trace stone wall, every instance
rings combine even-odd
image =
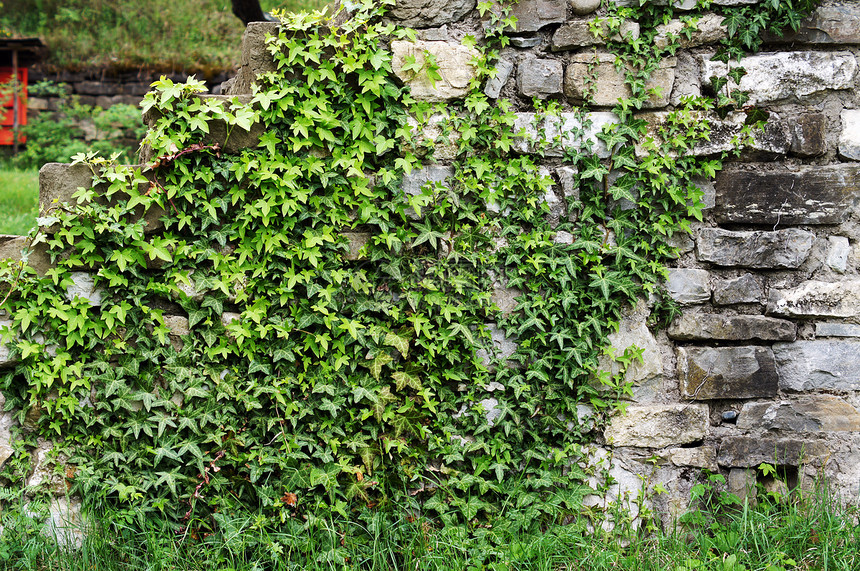
[[[714,179],[700,181],[707,207],[704,222],[694,224],[693,235],[677,240],[680,254],[669,272],[667,288],[684,312],[667,330],[654,334],[645,326],[650,310],[645,301],[630,310],[611,340],[618,351],[633,345],[643,349],[644,361],[627,371],[635,393],[625,413],[612,418],[593,450],[594,461],[605,461],[615,482],[609,498],[630,500],[641,492],[643,479],[668,490],[647,500],[667,521],[685,509],[689,491],[702,469],[726,474],[731,489],[741,495],[753,493],[752,482],[770,484],[757,469],[762,462],[776,464],[792,485],[809,486],[822,474],[845,501],[857,502],[860,485],[860,333],[860,208],[860,99],[857,94],[860,47],[860,3],[828,0],[794,34],[767,39],[764,51],[741,62],[748,72],[739,86],[750,92],[752,102],[771,113],[768,124]],[[618,120],[609,110],[628,91],[602,43],[589,32],[588,22],[604,12],[594,0],[521,0],[513,10],[520,23],[498,65],[499,74],[484,87],[490,98],[510,98],[522,124],[535,137],[561,135],[564,145],[582,144],[564,137],[575,120],[569,106],[581,102],[589,66],[597,70],[592,136],[601,125]],[[404,74],[415,98],[444,102],[461,98],[472,75],[471,51],[460,43],[467,34],[480,36],[482,25],[473,0],[439,0],[433,3],[406,0],[393,10],[390,18],[417,29],[418,45],[396,41],[392,45],[395,63],[424,49],[435,55],[443,79],[434,85]],[[709,60],[725,31],[718,16],[707,13],[674,56],[665,60],[650,82],[657,89],[640,116],[656,127],[684,95],[705,93],[722,66]],[[263,39],[275,25],[255,22],[246,30],[240,72],[219,97],[248,97],[254,76],[273,67]],[[43,215],[56,197],[62,203],[89,176],[84,168],[53,164],[41,169]],[[742,113],[710,118],[713,136],[689,152],[708,157],[730,149],[744,121]],[[566,198],[576,194],[569,168],[550,155],[543,164],[557,184],[545,198],[556,220],[567,215]],[[452,176],[450,147],[439,139],[436,160],[402,182],[406,192]],[[541,131],[532,128],[532,97],[558,99],[564,112]],[[231,134],[228,151],[256,144],[262,132],[256,125],[250,132]],[[498,287],[495,301],[504,310],[515,311],[515,292]],[[15,256],[22,238],[0,238],[0,256]],[[0,464],[9,456],[2,441],[12,417],[0,419]],[[87,289],[88,274],[79,273],[79,292],[97,303],[97,293]],[[170,322],[177,335],[187,328],[187,317],[178,314]],[[37,250],[29,260],[44,271],[48,263]],[[368,236],[353,233],[353,258]],[[660,30],[664,37],[681,29],[676,19]],[[676,2],[678,19],[696,2]],[[514,152],[530,153],[534,145],[522,139]],[[223,142],[224,130],[212,125],[211,139]],[[627,22],[624,30],[638,35],[638,23]],[[596,153],[608,157],[608,150],[595,140]],[[736,4],[736,0],[714,0],[712,5]],[[0,347],[0,366],[10,365]],[[499,332],[499,346],[510,344]]]

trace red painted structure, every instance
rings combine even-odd
[[[20,132],[20,128],[26,124],[27,116],[26,96],[27,92],[28,67],[40,59],[44,44],[37,38],[1,38],[0,43],[0,83],[3,87],[0,91],[0,145],[11,145],[15,154],[18,149],[18,145],[25,142],[25,138]]]

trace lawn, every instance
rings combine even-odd
[[[35,224],[38,208],[38,173],[37,169],[19,170],[0,167],[0,234],[25,235]]]

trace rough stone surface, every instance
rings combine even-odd
[[[710,262],[722,266],[737,266],[755,268],[784,268],[791,269],[799,267],[807,258],[813,245],[814,235],[810,232],[794,228],[775,231],[731,231],[718,228],[703,228],[699,230],[697,242],[697,256],[700,261]]]
[[[525,49],[540,46],[543,42],[543,37],[540,35],[529,37],[512,37],[510,40],[511,45],[514,47],[521,48]]]
[[[411,196],[421,196],[423,186],[428,185],[440,184],[445,185],[447,180],[454,175],[453,167],[441,165],[429,165],[404,176],[402,183],[402,188],[405,193]],[[413,209],[409,207],[407,214],[414,219],[418,219],[420,215]]]
[[[791,401],[785,400],[777,402],[749,402],[744,404],[737,422],[738,429],[757,429],[780,432],[831,432],[860,431],[860,413],[842,398],[829,395],[818,395],[813,397],[804,397]]]
[[[708,406],[703,404],[671,404],[669,405],[632,405],[627,407],[626,412],[612,418],[605,432],[606,441],[615,446],[648,447],[659,448],[667,446],[685,444],[701,440],[706,436],[708,428]]]
[[[713,300],[716,305],[729,305],[743,303],[761,303],[763,300],[763,292],[760,284],[752,274],[747,273],[737,278],[718,281],[714,284],[713,293]]]
[[[751,467],[756,468],[763,463],[782,465],[798,466],[802,463],[815,463],[825,458],[828,454],[827,448],[822,442],[791,439],[778,439],[739,437],[727,437],[722,439],[718,453],[717,460],[719,465],[729,467]]]
[[[418,41],[412,42],[397,40],[391,43],[392,57],[392,67],[397,77],[410,86],[412,95],[415,99],[434,102],[442,102],[464,97],[468,90],[468,86],[476,71],[473,62],[480,54],[473,48],[451,42],[431,41]],[[433,55],[438,66],[438,72],[442,79],[433,83],[426,73],[403,69],[407,56],[414,56],[419,65],[425,61],[425,51]]]
[[[67,549],[78,549],[82,546],[86,530],[86,524],[82,512],[82,505],[80,499],[76,497],[57,497],[52,499],[48,508],[48,517],[41,528],[40,532],[44,537],[55,540],[60,547]]]
[[[582,124],[574,113],[562,113],[557,117],[547,117],[541,125],[535,126],[535,113],[517,113],[514,126],[514,131],[521,131],[524,135],[516,139],[514,147],[518,152],[527,153],[534,152],[538,148],[549,146],[544,152],[546,156],[555,157],[562,156],[563,152],[579,150],[590,144],[592,153],[601,158],[608,158],[611,154],[605,143],[596,137],[605,126],[618,123],[619,119],[615,114],[608,112],[595,112],[587,114],[588,127],[583,129]]]
[[[674,300],[682,304],[697,304],[706,302],[710,299],[711,293],[709,282],[710,273],[706,270],[696,269],[676,269],[670,268],[666,287],[669,294]]]
[[[72,272],[70,275],[73,283],[67,287],[66,294],[67,298],[72,301],[76,298],[87,300],[91,306],[97,307],[101,306],[103,289],[95,287],[95,282],[94,275],[86,272]]]
[[[593,87],[593,105],[609,107],[616,105],[619,99],[631,97],[632,93],[624,80],[624,74],[615,68],[615,56],[608,53],[591,54],[586,53],[572,55],[565,74],[564,91],[566,96],[578,102],[585,100],[587,81],[595,73],[597,78]],[[657,93],[643,103],[644,108],[656,108],[665,107],[669,101],[675,78],[674,68],[677,62],[675,58],[663,59],[659,68],[655,70],[645,86],[648,90],[656,90]]]
[[[685,312],[682,316],[674,321],[666,332],[670,338],[680,340],[715,340],[738,341],[748,340],[769,341],[794,341],[797,333],[797,326],[792,322],[785,320],[755,315],[720,315]]]
[[[673,464],[677,466],[690,466],[710,470],[715,472],[718,469],[716,461],[716,450],[712,445],[692,448],[678,448],[670,449],[667,454],[667,459]]]
[[[389,9],[387,16],[405,26],[413,28],[423,28],[434,27],[458,21],[475,7],[477,0],[397,0],[396,4]]]
[[[807,281],[794,288],[784,289],[771,289],[768,301],[768,313],[775,315],[800,318],[821,317],[832,317],[847,318],[860,316],[860,279],[842,282]]]
[[[733,468],[729,472],[727,480],[727,491],[735,496],[742,502],[754,503],[756,501],[757,491],[756,483],[757,479],[755,469]]]
[[[745,125],[746,113],[730,113],[725,119],[720,119],[715,115],[699,114],[700,120],[709,122],[711,129],[708,140],[697,141],[688,149],[682,151],[684,155],[704,156],[717,154],[732,150],[739,146],[738,140]],[[784,121],[776,114],[772,114],[763,130],[754,130],[751,140],[745,142],[743,147],[769,154],[785,155],[791,147],[793,138],[792,129],[788,122]],[[650,146],[648,138],[652,138],[657,145],[662,145],[663,141],[661,133],[665,131],[672,114],[665,112],[652,112],[636,115],[647,122],[647,133],[636,145],[636,154],[641,157],[648,155]]]
[[[639,385],[662,375],[663,371],[660,348],[655,338],[646,325],[649,311],[645,305],[641,303],[621,319],[618,331],[609,335],[608,339],[613,352],[616,357],[621,356],[629,347],[634,346],[642,350],[642,362],[636,361],[629,366],[625,376],[625,380],[635,385]],[[620,369],[618,363],[604,355],[600,360],[599,369],[609,371],[613,376],[617,375]]]
[[[860,110],[845,110],[841,112],[842,129],[839,140],[839,154],[843,157],[852,160],[860,160]]]
[[[747,72],[739,84],[729,81],[729,89],[740,89],[750,93],[749,105],[781,101],[799,101],[808,96],[830,90],[841,90],[853,87],[853,81],[857,68],[857,61],[851,52],[788,52],[764,53],[744,58],[737,65],[744,67]],[[700,56],[702,86],[710,86],[711,76],[725,77],[727,72],[725,63],[710,60],[710,56]]]
[[[600,6],[600,0],[569,0],[569,4],[574,14],[579,15],[587,15],[597,10]]]
[[[730,165],[716,176],[717,204],[713,212],[718,223],[783,224],[837,224],[845,221],[850,214],[852,206],[860,200],[860,165],[842,164],[823,166],[808,166],[787,168],[779,166],[775,168],[760,162],[746,165]]]
[[[608,25],[604,22],[600,23],[597,37],[591,32],[592,20],[582,19],[569,21],[555,31],[552,37],[551,47],[552,51],[560,51],[595,45],[604,45],[609,32]],[[640,33],[639,24],[630,20],[622,22],[618,33],[613,36],[611,40],[620,40],[624,37],[630,36],[634,39],[638,38]]]
[[[727,30],[722,24],[723,17],[713,13],[707,13],[694,23],[694,28],[690,30],[690,36],[684,31],[685,25],[681,20],[673,20],[667,24],[662,24],[656,27],[657,34],[654,39],[656,46],[662,49],[668,46],[670,42],[670,34],[676,37],[679,45],[683,49],[716,43],[726,36]]]
[[[792,137],[791,152],[797,155],[804,156],[815,156],[823,154],[827,151],[827,144],[826,140],[827,132],[827,119],[825,115],[821,113],[804,113],[795,119],[791,126],[792,130]]]
[[[848,258],[851,252],[851,248],[848,238],[841,236],[830,236],[828,239],[828,249],[826,261],[827,265],[832,269],[840,273],[844,273],[847,270]]]
[[[362,248],[367,244],[368,244],[372,236],[370,233],[362,232],[343,232],[342,235],[347,239],[348,251],[345,256],[345,259],[350,260],[359,260],[366,259],[367,256],[362,254]]]
[[[515,33],[522,33],[535,32],[548,25],[563,23],[567,17],[567,11],[566,0],[522,0],[512,6],[511,15],[517,18],[516,29]]]
[[[496,75],[487,81],[483,92],[490,98],[498,98],[502,89],[510,77],[514,67],[513,63],[506,59],[501,59],[495,64],[496,70]]]
[[[820,6],[808,17],[801,24],[797,32],[793,32],[789,29],[783,37],[766,36],[767,40],[775,42],[805,43],[812,44],[860,44],[860,7],[853,1],[832,3],[825,6]]]
[[[166,315],[163,317],[165,325],[170,331],[170,335],[179,336],[188,335],[190,331],[188,318],[184,316],[172,315]]]
[[[31,243],[30,239],[24,236],[14,236],[4,240],[2,236],[0,239],[0,260],[10,259],[17,261],[24,261],[24,255],[23,251]],[[45,243],[40,243],[34,248],[30,249],[27,255],[27,264],[31,266],[37,273],[40,277],[44,277],[47,271],[53,267]]]
[[[562,61],[548,59],[539,59],[530,57],[521,60],[518,67],[517,80],[518,90],[523,96],[545,98],[562,93],[563,73]]]
[[[740,347],[678,347],[677,352],[681,391],[683,398],[699,400],[752,398],[759,397],[771,397],[776,395],[779,381],[775,367],[774,354],[769,347],[744,346]]]
[[[815,327],[815,333],[816,337],[860,337],[860,325],[843,323],[817,323]]]
[[[504,360],[513,355],[517,348],[515,340],[509,338],[505,335],[504,331],[493,324],[487,324],[486,327],[491,335],[490,349],[480,349],[476,351],[476,357],[486,366],[490,367],[494,358]]]
[[[0,319],[0,367],[10,366],[17,362],[17,359],[10,358],[10,351],[7,345],[11,343],[12,339],[5,337],[3,333],[5,327],[11,327],[12,323],[11,321]],[[3,402],[5,403],[5,398],[2,398]]]
[[[860,341],[848,340],[810,340],[791,343],[778,343],[773,346],[773,350],[781,389],[790,391],[835,390],[845,391],[860,390],[860,358]]]
[[[235,78],[227,82],[222,88],[223,94],[232,95],[248,94],[252,93],[252,85],[259,74],[277,70],[272,54],[268,51],[265,39],[267,35],[277,35],[279,24],[270,22],[252,22],[247,25],[242,38],[242,49],[240,69]]]
[[[416,138],[415,145],[409,148],[422,157],[426,152],[423,145],[427,144],[433,148],[433,158],[438,161],[445,161],[452,160],[457,156],[459,136],[456,131],[452,131],[450,118],[442,114],[434,114],[427,119],[426,123],[420,126],[417,120],[411,116],[407,118],[407,122]]]

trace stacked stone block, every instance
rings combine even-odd
[[[860,253],[860,100],[857,94],[860,40],[860,4],[826,0],[793,35],[766,38],[765,52],[747,57],[740,64],[748,70],[739,87],[750,91],[751,101],[770,114],[767,126],[712,180],[700,180],[707,209],[691,236],[675,236],[679,254],[665,282],[668,293],[682,307],[682,314],[665,332],[653,333],[645,324],[651,310],[645,301],[630,310],[610,339],[618,354],[631,345],[643,349],[643,361],[626,371],[634,395],[625,412],[612,418],[592,452],[593,461],[609,463],[615,500],[634,500],[644,482],[663,485],[669,493],[650,500],[667,521],[685,509],[689,491],[702,469],[726,473],[731,490],[751,495],[762,462],[777,465],[804,487],[822,473],[845,500],[857,502],[860,468]],[[602,126],[618,120],[610,108],[629,92],[615,66],[600,25],[591,22],[605,11],[595,0],[522,0],[512,8],[518,23],[484,92],[491,98],[510,98],[527,137],[517,141],[511,153],[534,153],[544,137],[568,149],[581,149],[589,140],[598,156],[606,159],[610,152],[595,136]],[[475,73],[472,50],[460,42],[467,35],[481,37],[484,24],[473,0],[401,0],[390,14],[391,20],[417,28],[418,41],[391,43],[396,72],[417,98],[442,103],[459,100]],[[655,90],[638,116],[651,124],[651,135],[683,96],[709,93],[711,77],[726,70],[709,59],[725,32],[720,16],[706,13],[672,58],[666,58],[647,86]],[[436,115],[421,135],[436,145],[432,161],[403,180],[403,190],[414,194],[428,181],[444,184],[451,178],[457,133],[445,134],[445,117]],[[253,23],[246,29],[240,72],[223,88],[227,96],[248,97],[256,74],[273,69],[264,37],[277,29],[275,24]],[[560,149],[543,151],[543,169],[556,183],[546,197],[552,221],[575,216],[565,205],[577,192],[573,168],[562,164]],[[746,117],[741,112],[722,119],[711,115],[712,137],[689,150],[694,156],[718,156],[732,147]],[[401,69],[405,57],[426,52],[434,53],[442,79],[434,84]],[[583,134],[572,107],[582,102],[589,67],[598,72],[593,91],[592,127]],[[78,177],[69,166],[47,165],[42,172],[44,213],[55,187],[77,188],[49,181]],[[536,129],[532,97],[558,100],[563,112]],[[676,19],[661,27],[657,42],[664,44],[681,30],[680,17],[695,6],[695,0],[675,1]],[[497,281],[493,297],[504,312],[515,312],[518,292]],[[256,145],[262,130],[257,125],[249,132],[229,139],[233,149]],[[345,232],[351,244],[348,257],[356,259],[369,235]],[[495,328],[492,336],[500,354],[511,354],[515,343]],[[0,239],[0,255],[11,255],[21,239]],[[641,32],[637,22],[626,22],[620,34],[635,37]],[[178,335],[187,321],[177,314],[171,318]],[[9,365],[8,358],[0,348],[0,367]],[[713,0],[712,5],[735,4],[737,0]],[[219,142],[218,129],[212,126],[212,142]],[[556,242],[573,238],[558,231]],[[592,413],[583,405],[582,418]]]

